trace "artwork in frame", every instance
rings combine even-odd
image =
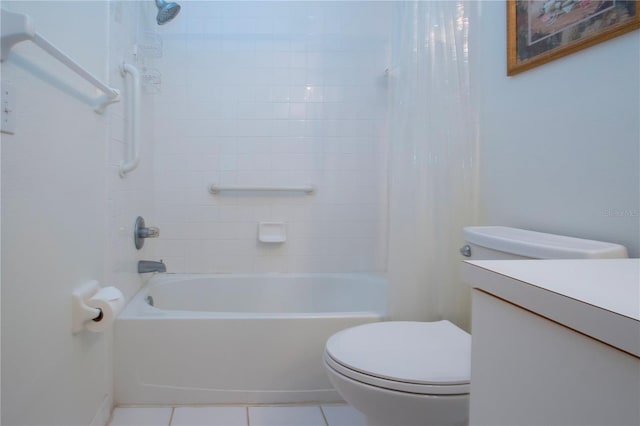
[[[640,18],[638,12],[640,1],[634,0],[507,0],[507,75],[513,75],[633,30],[640,27]]]

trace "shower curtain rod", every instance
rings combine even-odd
[[[98,99],[98,104],[94,111],[101,113],[107,105],[119,101],[120,94],[119,90],[110,87],[99,80],[92,74],[60,50],[45,38],[35,31],[33,23],[29,15],[21,14],[8,11],[3,8],[1,11],[1,53],[0,58],[3,63],[6,60],[12,47],[16,44],[23,41],[29,40],[41,48],[75,72],[81,77],[103,92],[105,96]]]

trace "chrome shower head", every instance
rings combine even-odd
[[[180,12],[181,6],[174,2],[167,2],[164,0],[155,0],[156,5],[158,9],[157,20],[157,25],[162,25],[172,20]]]

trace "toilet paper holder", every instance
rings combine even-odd
[[[86,326],[88,322],[93,321],[98,322],[102,320],[103,316],[101,309],[87,305],[86,301],[95,295],[101,288],[97,280],[92,280],[75,289],[72,293],[72,333],[76,334],[82,331]]]

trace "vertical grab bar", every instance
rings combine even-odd
[[[121,178],[126,177],[126,174],[134,170],[138,165],[140,161],[140,74],[136,67],[127,63],[122,63],[120,69],[123,79],[128,73],[132,78],[131,100],[127,104],[127,109],[129,113],[129,125],[130,131],[128,132],[129,138],[129,158],[121,163],[119,170],[119,174]]]

